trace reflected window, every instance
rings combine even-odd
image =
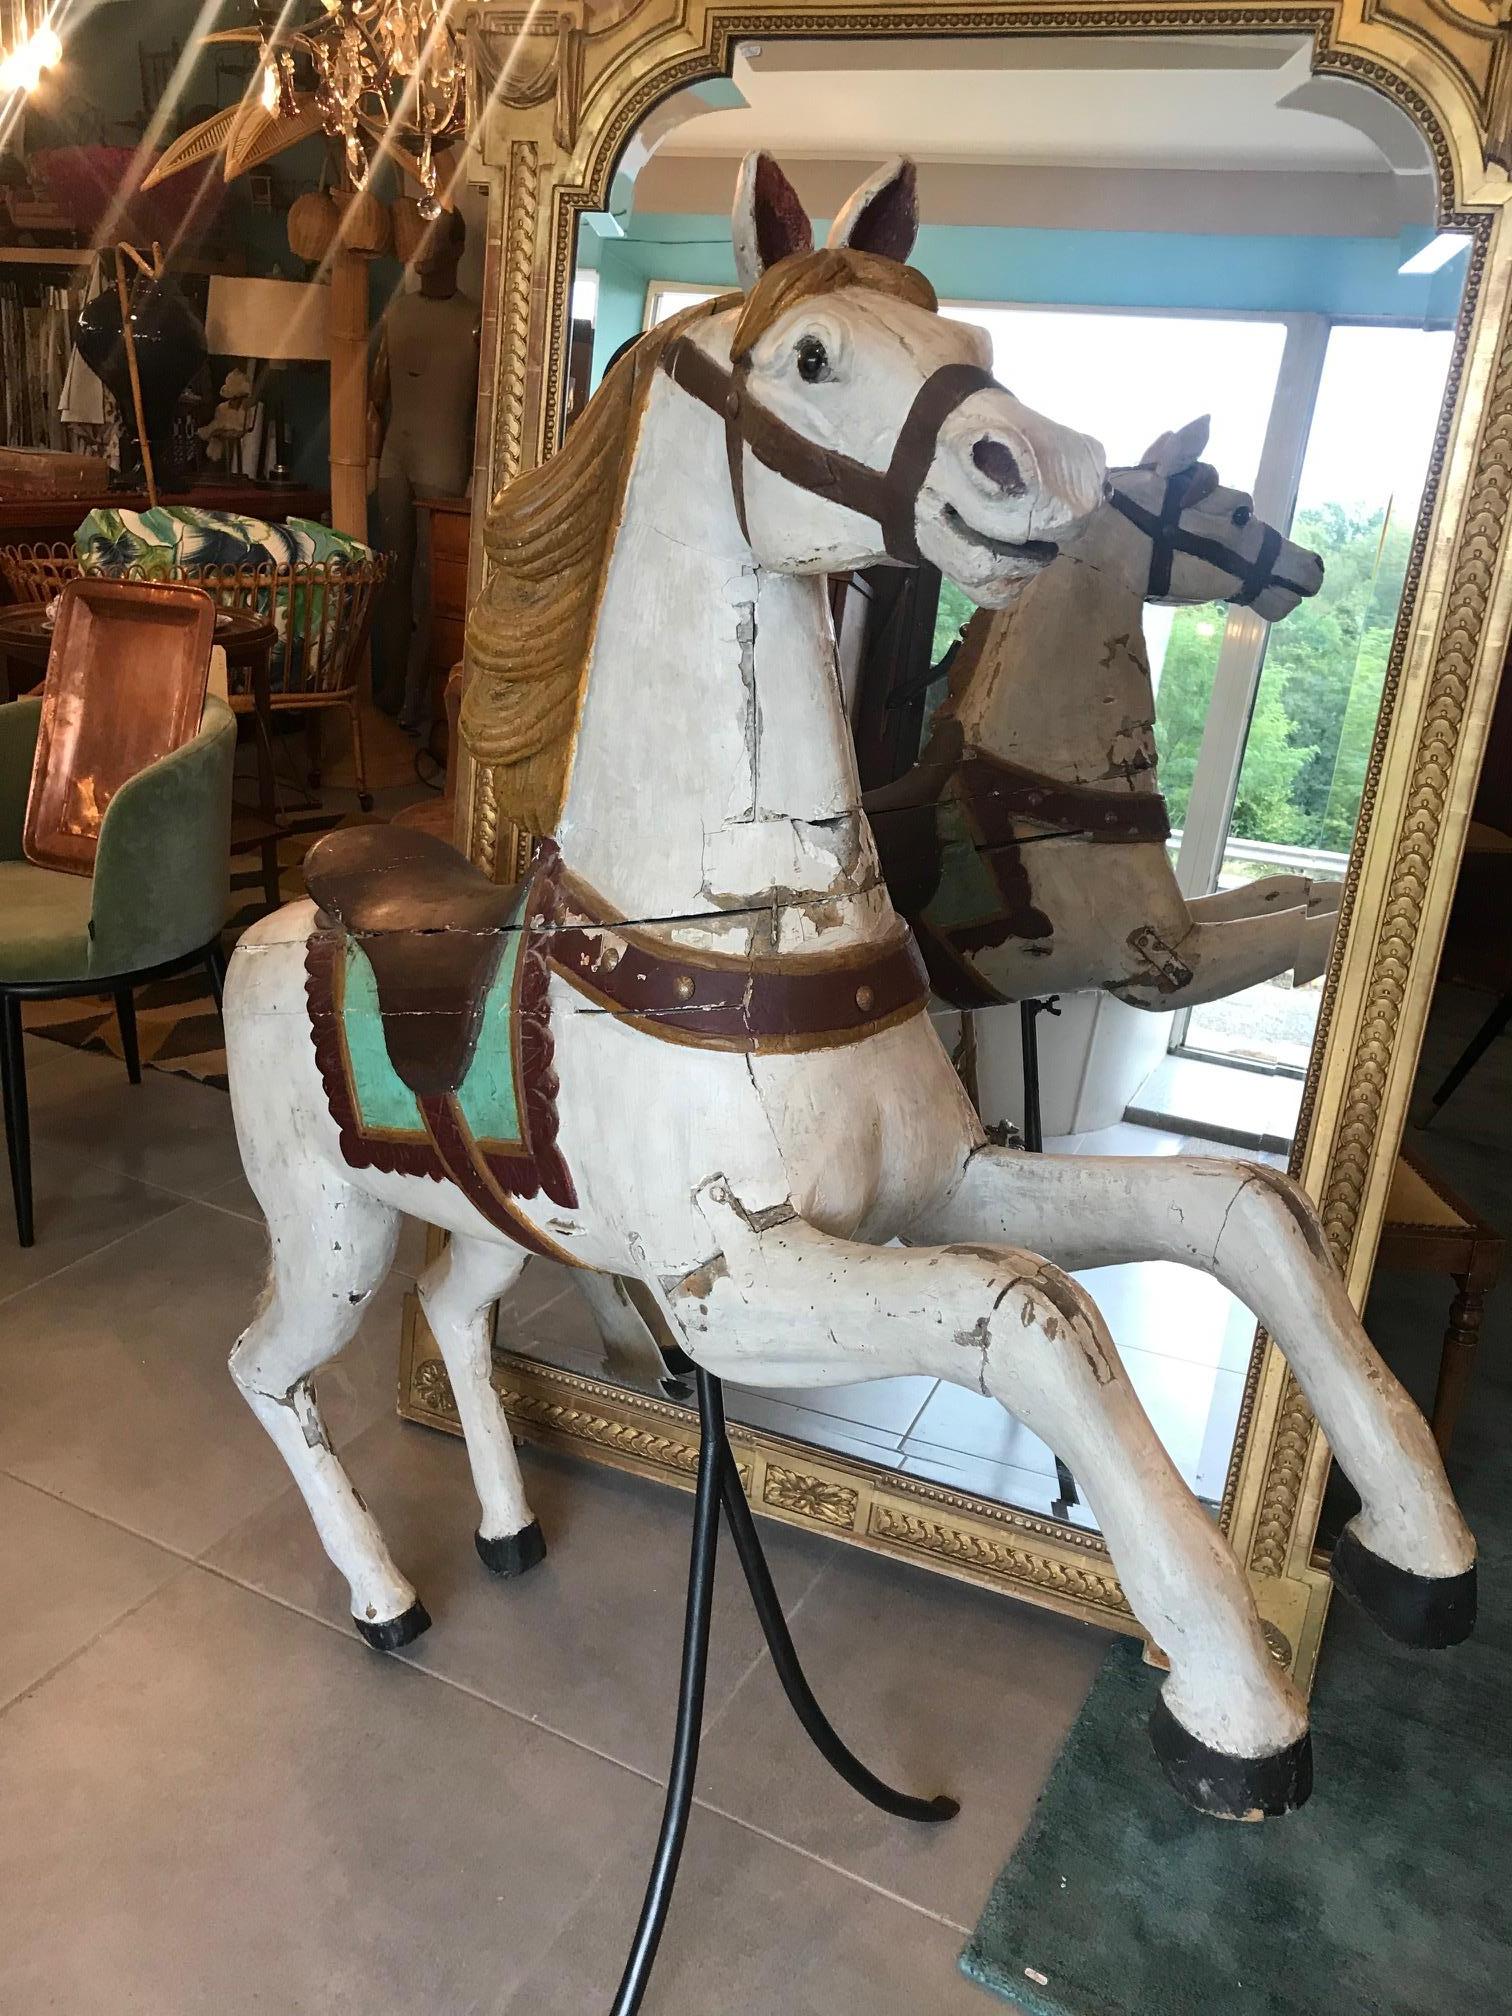
[[[1207,457],[1230,487],[1252,488],[1258,471],[1285,344],[1285,324],[1277,317],[1238,317],[945,303],[942,313],[984,327],[991,339],[995,375],[1029,406],[1048,415],[1075,414],[1078,427],[1102,440],[1110,465],[1134,465],[1157,437],[1205,413],[1212,419]],[[1223,633],[1224,611],[1216,606],[1202,610],[1147,609],[1145,635],[1160,715],[1161,784],[1172,804],[1172,822],[1179,829]],[[936,658],[972,612],[967,597],[947,583],[936,638]],[[1169,710],[1161,692],[1167,663],[1178,677]]]
[[[649,329],[677,314],[715,296],[723,290],[713,286],[652,282],[647,290],[644,323],[644,328]]]
[[[1322,554],[1327,571],[1322,591],[1270,630],[1216,886],[1227,889],[1276,873],[1299,873],[1318,879],[1342,879],[1358,818],[1394,632],[1452,349],[1453,331],[1342,325],[1331,330],[1301,475],[1291,537]],[[1297,990],[1284,975],[1191,1013],[1186,1047],[1305,1069],[1320,1005],[1322,981]],[[1161,778],[1169,794],[1167,742],[1163,733]]]

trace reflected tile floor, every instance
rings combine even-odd
[[[424,1242],[412,1226],[381,1304],[321,1387],[335,1441],[427,1600],[436,1624],[406,1655],[385,1659],[359,1644],[298,1497],[224,1371],[261,1276],[263,1233],[238,1165],[225,1095],[151,1070],[131,1089],[114,1061],[31,1040],[40,1237],[23,1256],[0,1224],[0,1590],[0,1938],[6,2010],[256,2016],[267,2010],[374,2016],[535,2016],[607,2006],[628,1944],[663,1793],[686,1570],[688,1500],[653,1484],[526,1450],[527,1482],[550,1533],[548,1563],[517,1588],[488,1578],[470,1542],[475,1515],[463,1444],[393,1417],[398,1302]],[[914,1787],[955,1792],[964,1812],[945,1832],[911,1830],[862,1806],[812,1757],[788,1714],[734,1575],[719,1587],[700,1806],[646,2016],[951,2016],[998,2006],[956,1974],[955,1957],[998,1869],[1019,1836],[1108,1642],[1097,1630],[781,1528],[766,1528],[782,1600],[819,1692],[868,1762]],[[927,1443],[932,1381],[762,1398],[776,1422],[811,1413],[868,1451]],[[563,1274],[532,1262],[501,1320],[524,1347],[592,1358],[592,1331]],[[1211,1350],[1196,1366],[1211,1383],[1227,1368]]]
[[[1096,1524],[1084,1503],[1062,1500],[1053,1455],[1048,1446],[986,1396],[942,1382],[901,1379],[807,1393],[727,1392],[731,1418],[844,1453],[858,1455],[955,1489],[1091,1528]],[[1250,1313],[1214,1281],[1183,1267],[1158,1262],[1084,1270],[1077,1276],[1097,1301],[1144,1408],[1185,1481],[1212,1507],[1221,1499],[1256,1329]],[[1046,1139],[1047,1152],[1116,1155],[1236,1153],[1156,1128],[1122,1123],[1097,1132]],[[1284,1167],[1284,1157],[1250,1155]]]

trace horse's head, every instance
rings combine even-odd
[[[1206,415],[1175,432],[1163,434],[1147,449],[1138,466],[1109,471],[1107,521],[1135,585],[1142,585],[1145,599],[1176,605],[1216,601],[1250,607],[1266,620],[1278,620],[1321,589],[1325,568],[1319,555],[1296,544],[1256,515],[1250,495],[1220,485],[1215,469],[1198,459],[1208,439],[1209,421]]]
[[[811,223],[791,185],[771,157],[753,153],[740,174],[732,228],[744,302],[690,332],[666,357],[674,378],[718,414],[726,427],[729,469],[743,531],[760,562],[778,572],[830,573],[878,563],[930,560],[980,604],[1000,607],[1056,554],[1056,541],[1099,505],[1105,463],[1098,443],[1032,412],[992,378],[984,332],[938,314],[933,288],[905,263],[917,229],[916,173],[900,159],[877,173],[844,207],[822,252],[813,248]]]

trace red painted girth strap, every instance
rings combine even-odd
[[[888,941],[833,954],[783,957],[718,955],[657,943],[638,927],[598,921],[599,905],[591,893],[565,876],[558,891],[555,927],[540,938],[552,968],[595,1005],[660,1038],[697,1047],[746,1052],[803,1051],[860,1041],[923,1010],[928,998],[928,978],[911,934],[901,921]]]
[[[747,536],[743,451],[748,448],[758,461],[805,492],[822,496],[879,523],[886,552],[900,564],[917,564],[920,558],[915,525],[916,504],[935,456],[940,430],[954,410],[979,390],[1002,389],[989,370],[966,363],[943,366],[923,382],[900,430],[888,468],[881,471],[810,439],[751,396],[746,380],[746,365],[724,368],[688,334],[670,343],[660,363],[676,384],[719,416],[725,425],[730,478],[741,530]]]

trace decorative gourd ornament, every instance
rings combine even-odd
[[[317,263],[325,259],[337,239],[341,221],[340,214],[330,194],[323,190],[303,193],[292,204],[288,215],[287,234],[291,249],[300,259]]]
[[[334,201],[340,217],[340,240],[343,248],[360,254],[377,255],[389,250],[392,239],[391,221],[388,206],[368,190],[335,192]]]

